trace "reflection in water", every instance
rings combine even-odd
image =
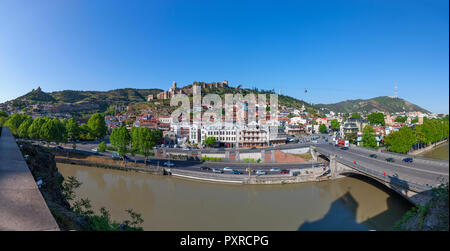
[[[398,219],[410,208],[410,204],[396,194],[385,189],[379,183],[353,178],[347,178],[331,181],[284,185],[234,185],[200,182],[164,176],[156,176],[143,173],[131,172],[63,164],[58,164],[59,171],[66,177],[74,176],[83,183],[76,193],[78,197],[90,199],[93,206],[97,210],[103,206],[110,210],[113,219],[122,220],[128,216],[125,210],[130,208],[142,215],[144,230],[304,230],[331,230],[362,229],[390,230]]]

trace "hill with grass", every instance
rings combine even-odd
[[[318,104],[315,106],[319,109],[329,110],[331,111],[343,113],[351,113],[356,112],[363,113],[380,112],[380,111],[389,113],[404,112],[412,112],[416,111],[426,113],[430,113],[429,111],[417,105],[411,103],[403,99],[385,96],[375,97],[376,98],[366,99],[348,100],[333,104]]]

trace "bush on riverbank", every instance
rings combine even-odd
[[[217,162],[222,160],[223,158],[218,157],[214,157],[202,156],[201,159],[201,161],[210,161]]]
[[[50,151],[40,146],[36,146],[24,141],[19,142],[21,153],[27,155],[26,160],[28,166],[35,180],[43,180],[42,184],[39,189],[43,197],[58,225],[61,230],[86,230],[90,231],[103,230],[143,230],[139,225],[143,222],[139,215],[131,210],[127,210],[131,220],[126,220],[121,224],[110,220],[106,209],[100,211],[99,215],[95,215],[88,199],[77,199],[74,191],[82,184],[73,177],[65,178],[60,174],[56,166],[55,155]]]
[[[447,183],[432,189],[432,199],[428,202],[423,205],[416,206],[409,210],[394,226],[394,230],[409,231],[449,231],[449,184]]]

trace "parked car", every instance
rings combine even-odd
[[[242,172],[237,170],[233,170],[232,173],[233,174],[244,174]]]
[[[256,150],[258,148],[254,147],[251,147],[250,150]]]
[[[339,149],[344,150],[348,150],[348,147],[342,147]]]
[[[386,161],[389,162],[395,162],[394,158],[386,158]]]
[[[201,166],[200,169],[203,170],[211,170],[211,168],[206,166]]]
[[[214,169],[213,167],[212,172],[217,173],[223,173],[223,170],[215,168]]]
[[[291,172],[289,170],[285,169],[284,169],[279,172],[282,174],[288,174]]]
[[[280,168],[271,168],[270,171],[273,172],[279,172],[280,170]]]
[[[256,175],[266,175],[266,172],[262,170],[257,170],[256,173]]]
[[[64,150],[64,148],[60,146],[56,146],[55,149],[60,150]]]
[[[189,147],[186,147],[182,150],[187,151],[191,150],[190,149]]]
[[[170,167],[175,166],[175,164],[171,162],[167,161],[168,162],[164,162],[163,165],[166,166]]]
[[[92,150],[91,148],[91,151],[96,152],[98,152],[98,149],[97,148],[93,148]]]
[[[228,171],[232,172],[233,171],[232,168],[228,167],[224,167],[223,170],[224,171]]]
[[[412,163],[413,162],[413,158],[409,157],[405,158],[404,157],[403,161],[408,163]]]
[[[131,159],[125,154],[120,158],[127,161],[128,161]]]
[[[373,158],[377,158],[377,155],[375,154],[370,154],[369,157]]]

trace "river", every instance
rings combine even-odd
[[[113,219],[119,221],[127,218],[126,208],[142,214],[144,230],[270,230],[391,230],[393,226],[412,205],[406,200],[375,182],[367,179],[349,177],[336,180],[311,183],[276,185],[235,185],[201,182],[166,176],[158,176],[130,171],[123,171],[57,163],[58,169],[64,177],[74,176],[83,184],[76,191],[77,198],[89,198],[95,210],[103,206],[109,210]]]
[[[435,148],[420,155],[422,156],[430,158],[441,159],[449,159],[449,144],[447,143],[445,144],[443,144]]]

